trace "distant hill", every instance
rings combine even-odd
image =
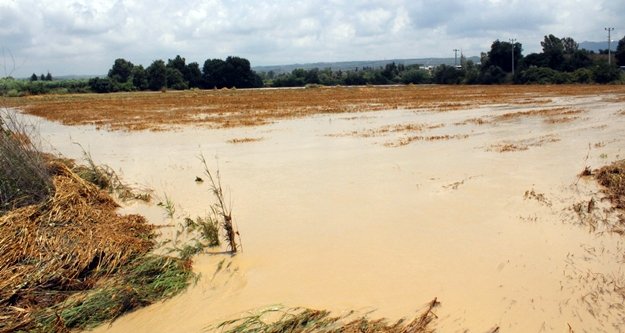
[[[277,74],[284,73],[289,73],[295,69],[303,69],[308,70],[316,68],[322,69],[329,68],[333,70],[349,70],[360,69],[364,67],[378,68],[390,63],[394,62],[397,64],[409,65],[418,64],[424,66],[435,66],[443,64],[450,65],[454,65],[454,58],[417,58],[413,59],[395,59],[383,60],[361,61],[329,62],[324,62],[296,64],[265,66],[254,66],[253,69],[258,72],[267,72],[272,71]],[[479,57],[473,56],[466,59],[476,63],[480,61]],[[460,58],[457,59],[459,64]]]
[[[90,79],[96,77],[104,77],[107,75],[66,75],[54,76],[53,74],[53,78],[56,80],[75,80]]]
[[[599,52],[599,50],[607,50],[608,48],[608,44],[607,39],[606,41],[596,42],[590,41],[586,41],[579,43],[579,48],[581,49],[585,49],[590,51]],[[613,41],[610,47],[612,51],[615,51],[618,44],[618,41]]]

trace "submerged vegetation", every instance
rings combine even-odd
[[[108,279],[92,291],[78,294],[64,302],[59,303],[35,313],[36,321],[34,328],[45,331],[56,331],[60,328],[69,329],[77,328],[82,329],[94,327],[106,321],[115,319],[132,310],[175,295],[186,288],[193,275],[189,266],[189,261],[170,257],[151,255],[146,255],[132,261],[117,271],[114,277]]]
[[[229,248],[232,253],[235,253],[241,249],[240,236],[238,244],[236,239],[239,234],[234,225],[232,218],[232,211],[225,199],[219,170],[216,171],[215,176],[210,171],[205,159],[202,155],[200,158],[204,168],[205,175],[208,177],[209,181],[210,190],[216,200],[215,204],[211,205],[211,209],[212,215],[207,222],[199,225],[206,225],[213,226],[220,225],[224,232]],[[210,228],[204,227],[203,235],[211,235]]]
[[[421,314],[408,323],[402,320],[392,324],[382,319],[372,320],[365,317],[350,319],[351,313],[345,316],[339,317],[331,316],[330,312],[302,308],[286,309],[279,307],[268,308],[241,318],[224,322],[214,327],[210,327],[209,330],[218,330],[228,333],[308,333],[316,332],[331,333],[372,333],[376,332],[389,333],[427,333],[434,332],[432,323],[437,317],[433,310],[441,304],[435,299],[429,302]]]

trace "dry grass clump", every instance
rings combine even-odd
[[[10,331],[16,327],[27,326],[32,320],[30,314],[39,309],[58,303],[74,292],[92,287],[99,277],[105,276],[140,255],[147,253],[154,245],[150,239],[153,229],[142,216],[134,215],[121,216],[114,211],[118,206],[108,194],[81,178],[61,163],[53,163],[50,168],[54,193],[50,198],[41,203],[27,206],[13,210],[0,217],[0,313],[0,331]]]
[[[384,144],[387,147],[399,147],[407,145],[415,141],[440,141],[456,139],[466,139],[470,136],[467,134],[460,134],[450,135],[446,134],[446,135],[419,136],[410,136],[402,138],[396,141],[388,142]]]
[[[44,159],[31,139],[33,130],[16,119],[15,114],[3,109],[0,113],[0,215],[11,209],[40,202],[50,195],[52,188],[51,178]]]
[[[489,151],[493,151],[502,153],[507,152],[525,151],[532,147],[539,147],[547,143],[552,143],[560,141],[559,137],[555,135],[547,135],[543,136],[514,141],[505,141],[495,144],[489,146],[486,150]]]
[[[596,180],[604,187],[603,190],[607,197],[615,208],[620,210],[625,209],[625,160],[621,160],[613,163],[611,165],[602,167],[594,173]]]
[[[341,317],[331,317],[331,312],[299,308],[284,310],[280,308],[270,308],[242,318],[224,322],[216,327],[211,327],[207,330],[231,333],[309,333],[317,332],[330,333],[429,333],[433,332],[432,323],[437,317],[434,310],[440,303],[435,299],[428,303],[423,313],[407,323],[403,320],[393,323],[388,323],[385,319],[371,320],[365,317],[349,320],[349,315]],[[272,320],[267,317],[279,315],[277,320]]]
[[[459,126],[471,124],[476,125],[482,125],[490,123],[490,121],[486,119],[482,118],[471,118],[464,120],[465,121],[455,123],[454,125]]]
[[[544,117],[546,123],[556,123],[570,121],[577,119],[577,117],[570,117],[573,115],[577,115],[583,112],[581,110],[564,107],[558,107],[556,108],[548,108],[514,112],[507,113],[494,117],[494,121],[507,121],[514,120],[525,117]]]
[[[244,138],[235,138],[227,141],[228,143],[235,144],[247,143],[256,142],[263,140],[263,138],[261,137],[255,137],[257,138],[250,137],[246,137]]]
[[[89,152],[88,152],[83,149],[84,160],[87,164],[77,164],[72,160],[64,160],[63,162],[75,173],[81,178],[95,185],[101,189],[108,191],[110,194],[114,194],[120,199],[125,201],[134,199],[148,202],[152,199],[150,193],[137,191],[137,190],[124,183],[113,169],[106,165],[95,164]],[[57,157],[55,160],[59,160]]]
[[[543,193],[536,192],[534,189],[530,190],[532,191],[528,190],[524,193],[524,199],[527,200],[535,200],[549,207],[553,206],[552,205],[551,201],[548,199],[546,197]]]
[[[501,144],[496,144],[491,146],[488,150],[490,151],[505,152],[524,151],[529,149],[529,147],[525,145],[520,145],[512,143],[499,143]]]
[[[601,190],[605,196],[598,201],[593,197],[587,200],[580,201],[572,205],[569,210],[574,212],[579,221],[583,225],[588,226],[591,232],[599,230],[621,235],[625,235],[625,160],[615,162],[610,165],[594,170],[587,166],[583,170],[577,177],[593,177],[602,186]],[[609,201],[612,207],[601,207],[604,200]]]

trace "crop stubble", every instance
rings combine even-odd
[[[522,105],[532,104],[540,105],[554,97],[608,95],[620,98],[625,94],[625,86],[602,86],[576,85],[554,86],[427,86],[357,87],[334,87],[311,89],[195,90],[179,92],[169,91],[165,93],[147,92],[102,94],[50,95],[0,99],[0,105],[19,108],[29,114],[39,116],[68,125],[89,125],[114,130],[167,130],[177,126],[194,125],[215,128],[264,125],[282,119],[296,118],[316,114],[322,114],[400,109],[446,111],[489,105],[505,104]]]

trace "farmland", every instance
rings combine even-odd
[[[141,309],[100,328],[96,332],[200,331],[215,323],[275,304],[326,309],[339,316],[350,311],[393,320],[418,314],[436,298],[440,303],[433,326],[442,332],[502,330],[506,332],[543,331],[614,331],[625,322],[622,264],[624,228],[619,213],[610,202],[619,196],[607,194],[593,178],[599,168],[625,158],[625,87],[619,86],[574,85],[570,86],[417,86],[236,90],[30,96],[0,100],[4,106],[18,109],[39,128],[43,141],[66,156],[80,159],[83,153],[77,142],[88,149],[96,162],[108,165],[127,181],[153,190],[155,202],[125,204],[123,213],[141,213],[166,236],[176,234],[171,224],[186,217],[206,214],[212,193],[193,180],[204,174],[198,155],[205,156],[210,167],[219,168],[241,237],[244,250],[235,256],[203,253],[195,258],[194,270],[202,276],[188,291],[165,302]],[[176,209],[169,217],[157,203],[168,198]]]

